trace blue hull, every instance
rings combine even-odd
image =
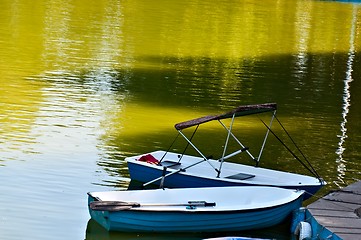
[[[176,174],[171,175],[165,178],[163,186],[169,188],[188,188],[211,187],[238,186],[272,186],[274,185],[261,184],[263,185],[249,184],[245,183],[241,181],[228,181],[224,178],[209,178],[191,175],[185,174],[181,172]],[[163,175],[163,171],[156,168],[148,167],[143,165],[127,162],[128,166],[129,173],[132,180],[144,183],[149,182]],[[321,183],[320,185],[314,185],[310,186],[306,185],[298,185],[294,186],[278,185],[273,187],[278,187],[288,189],[297,189],[305,191],[304,200],[309,198],[314,195],[317,191],[323,187]],[[154,184],[160,186],[160,181],[154,182]]]
[[[164,212],[134,211],[129,210],[113,212],[105,211],[94,211],[89,208],[89,211],[92,218],[109,231],[136,232],[213,232],[236,231],[264,228],[279,224],[286,219],[290,215],[292,211],[300,207],[302,203],[302,197],[283,205],[270,208],[257,209],[253,210],[240,210],[220,212],[214,212],[210,211],[204,212],[172,212],[174,211]],[[96,200],[93,197],[89,196],[89,203]]]
[[[292,212],[293,213],[292,218],[291,230],[292,234],[297,232],[296,230],[298,226],[301,222],[306,222],[310,224],[311,228],[311,239],[326,240],[342,240],[342,238],[337,235],[324,226],[320,225],[315,218],[308,210],[308,209],[302,207]],[[300,234],[299,232],[296,234]]]

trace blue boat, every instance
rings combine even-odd
[[[272,187],[222,187],[218,188],[188,188],[166,189],[138,190],[98,192],[88,193],[88,204],[91,217],[102,226],[109,231],[136,232],[212,232],[237,231],[264,228],[278,224],[285,220],[293,211],[301,206],[304,192]]]
[[[229,112],[223,114],[206,116],[199,118],[176,124],[175,127],[181,136],[186,140],[187,146],[191,146],[199,154],[196,156],[168,151],[156,151],[126,158],[127,163],[131,179],[143,183],[144,186],[156,184],[162,187],[178,188],[233,186],[271,186],[289,189],[297,189],[306,190],[306,199],[316,193],[326,182],[319,176],[306,159],[302,161],[285,145],[284,145],[302,165],[308,169],[315,176],[310,176],[287,172],[263,168],[259,167],[259,162],[269,134],[272,133],[284,144],[271,129],[272,122],[276,119],[278,120],[275,116],[277,105],[273,103],[262,104],[241,106]],[[272,117],[269,126],[262,121],[266,128],[265,138],[257,156],[253,155],[248,147],[241,143],[235,132],[235,118],[247,115],[267,113],[271,111]],[[219,158],[208,157],[191,141],[199,126],[213,121],[220,122],[221,128],[226,130],[226,140],[220,144],[224,146]],[[234,161],[226,161],[242,153],[245,154],[255,162],[254,166],[237,163]],[[189,128],[195,128],[193,133],[187,135],[184,131]],[[231,139],[233,144],[237,144],[237,148],[229,147]],[[216,139],[220,139],[218,135],[212,137]],[[229,125],[223,121],[230,121]]]

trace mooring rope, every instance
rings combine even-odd
[[[311,169],[292,151],[276,134],[275,134],[273,130],[270,129],[265,122],[261,119],[260,119],[261,121],[268,129],[276,138],[293,156],[295,159],[311,173],[319,179],[321,179],[321,178],[313,168]]]
[[[300,153],[303,157],[306,162],[307,162],[309,166],[312,170],[317,178],[320,178],[319,174],[317,172],[313,167],[312,165],[308,160],[301,150],[290,135],[283,125],[277,117],[276,115],[275,117],[278,122],[289,138]]]

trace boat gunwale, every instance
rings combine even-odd
[[[131,208],[118,211],[101,211],[104,212],[114,213],[126,211],[129,212],[155,212],[168,213],[172,213],[177,212],[175,213],[197,214],[228,214],[232,213],[236,214],[256,212],[262,211],[266,211],[270,209],[280,208],[286,205],[291,205],[302,198],[303,198],[304,192],[303,190],[295,190],[293,195],[295,194],[299,195],[297,196],[291,197],[295,199],[290,201],[278,204],[273,205],[273,206],[253,208],[249,209],[240,209],[230,210],[214,209],[214,207],[213,206],[213,211],[211,210],[205,210],[201,207],[200,211],[198,207],[194,209],[185,209],[187,208],[181,209],[151,209],[151,207],[148,207],[148,209],[140,207]],[[88,193],[89,197],[93,198],[95,202],[96,201],[103,201],[101,200],[97,200],[97,197],[92,196],[91,193]],[[89,204],[88,203],[88,208],[92,211],[97,211],[95,210],[90,209]],[[93,201],[89,201],[89,203],[91,202]]]

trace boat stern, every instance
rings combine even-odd
[[[96,201],[100,201],[90,193],[88,193],[88,208],[91,219],[95,220],[96,222],[109,231],[111,227],[110,225],[109,216],[109,212],[107,211],[96,211],[91,209],[90,207],[90,203]]]

